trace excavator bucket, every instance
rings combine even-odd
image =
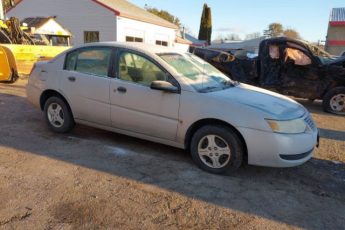
[[[11,82],[15,81],[18,77],[17,70],[17,68],[14,56],[10,49],[4,46],[1,46],[0,44],[0,81],[6,81]]]

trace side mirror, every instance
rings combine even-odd
[[[179,91],[178,87],[177,87],[173,85],[169,82],[165,81],[153,81],[151,84],[150,88],[154,90],[159,90],[171,93],[178,93]]]

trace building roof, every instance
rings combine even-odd
[[[30,31],[33,33],[49,35],[70,36],[72,36],[71,32],[65,28],[59,23],[56,21],[55,17],[29,17],[21,21],[21,23],[26,23],[29,29],[30,27],[35,29]]]
[[[149,23],[165,27],[176,29],[178,29],[178,26],[149,12],[144,9],[137,6],[125,0],[92,0],[95,2],[113,11],[118,15],[123,17],[132,19]]]
[[[38,28],[40,27],[50,20],[50,17],[28,17],[30,18],[26,18],[20,22],[25,23],[26,23],[28,27],[33,27]]]
[[[250,49],[250,50],[258,48],[261,41],[265,40],[266,39],[265,35],[260,37],[248,40],[240,41],[227,41],[222,43],[218,43],[212,42],[212,44],[207,48],[221,49],[225,49],[223,50],[230,49]]]
[[[206,46],[208,44],[206,40],[200,40],[196,38],[189,34],[185,33],[185,39],[190,40],[188,41],[192,42],[193,45],[198,46]]]
[[[3,6],[4,8],[4,13],[6,13],[11,10],[11,9],[15,7],[15,5],[16,5],[23,0],[14,0],[12,1],[13,5],[14,6],[9,6],[6,10],[5,6]]]
[[[333,8],[330,15],[330,20],[328,21],[333,22],[345,22],[345,8]]]
[[[178,29],[178,26],[149,12],[148,11],[133,4],[125,0],[91,0],[106,8],[109,10],[113,11],[116,15],[136,20],[153,24],[157,25],[174,29]],[[16,6],[18,4],[24,0],[14,0]],[[7,11],[11,10],[11,8],[8,10]]]
[[[191,45],[192,43],[192,42],[188,40],[178,36],[176,36],[175,42],[177,43]]]

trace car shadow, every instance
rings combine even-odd
[[[320,133],[320,137],[322,138],[335,140],[340,141],[345,141],[345,132],[343,131],[333,130],[321,128],[319,128]]]
[[[201,200],[221,207],[242,212],[299,227],[309,229],[316,229],[325,224],[323,217],[327,215],[329,205],[335,203],[345,204],[345,164],[318,159],[313,159],[299,167],[285,169],[245,166],[235,173],[224,175],[215,175],[204,172],[196,167],[187,151],[145,141],[127,136],[79,125],[70,134],[56,134],[49,131],[43,120],[41,112],[30,105],[24,98],[6,94],[0,94],[1,108],[0,124],[3,124],[0,133],[0,145],[33,154],[62,161],[103,172],[172,191],[190,198]],[[332,226],[340,226],[345,220],[345,210],[338,210],[339,216],[334,217]],[[79,150],[83,145],[83,151]],[[315,202],[317,198],[319,202]]]

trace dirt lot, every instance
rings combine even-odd
[[[274,229],[278,228],[287,229],[294,228],[317,229],[343,229],[345,225],[345,117],[326,114],[321,111],[320,102],[309,103],[301,101],[311,110],[321,132],[321,146],[315,153],[315,157],[307,163],[299,167],[286,169],[281,169],[246,166],[233,175],[218,176],[203,172],[194,165],[188,153],[181,150],[83,126],[77,126],[72,133],[63,135],[54,134],[48,130],[43,120],[42,113],[30,105],[25,98],[26,79],[12,85],[0,84],[0,229],[101,229],[105,228],[130,229]]]

